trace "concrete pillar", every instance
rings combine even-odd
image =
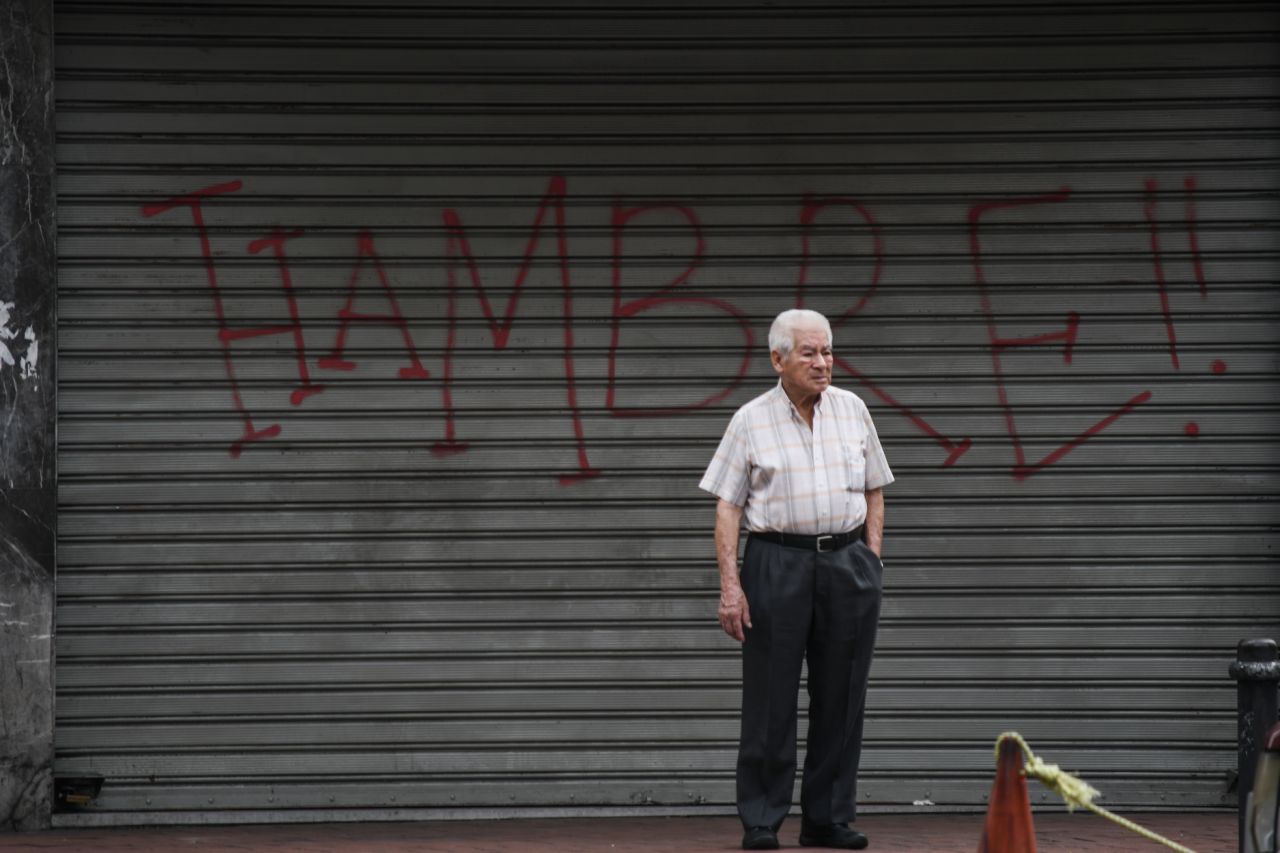
[[[0,7],[0,831],[39,829],[50,825],[53,789],[53,725],[54,703],[53,635],[56,515],[55,372],[56,292],[52,0],[6,0]]]

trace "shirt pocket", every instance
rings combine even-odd
[[[842,441],[845,460],[845,477],[846,489],[851,496],[865,491],[866,467],[866,458],[862,442]]]

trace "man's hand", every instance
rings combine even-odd
[[[745,630],[751,627],[748,604],[740,583],[737,562],[740,528],[744,509],[720,498],[717,502],[714,538],[719,569],[721,594],[718,612],[720,624],[727,634],[742,643],[745,639]]]
[[[882,488],[866,492],[867,512],[865,523],[865,540],[868,547],[877,557],[881,559],[885,513],[885,506]]]
[[[743,642],[745,638],[745,631],[752,627],[747,599],[740,586],[722,591],[718,611],[719,621],[724,631],[739,642]]]

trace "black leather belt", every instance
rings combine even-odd
[[[751,531],[749,536],[780,545],[824,553],[841,549],[854,542],[862,539],[864,526],[860,526],[849,532],[837,534],[817,535],[792,534],[771,531],[761,532]]]

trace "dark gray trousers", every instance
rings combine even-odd
[[[797,701],[803,661],[808,661],[809,725],[801,795],[803,817],[820,825],[854,820],[856,787],[864,718],[865,695],[880,608],[883,565],[861,540],[831,553],[819,553],[750,538],[747,545],[740,577],[753,621],[743,645],[743,690],[740,746],[737,768],[737,805],[744,826],[780,827],[791,806],[797,757]]]

